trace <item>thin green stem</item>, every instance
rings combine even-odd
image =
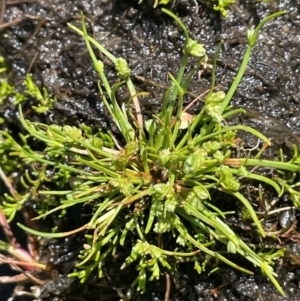
[[[267,160],[262,159],[242,158],[227,158],[224,163],[228,165],[237,166],[235,167],[244,166],[251,166],[264,167],[276,170],[284,170],[294,172],[299,172],[300,170],[300,165],[286,162],[282,162]]]
[[[259,221],[257,216],[253,208],[249,202],[241,193],[237,192],[231,192],[230,194],[234,195],[235,197],[241,201],[246,208],[250,214],[254,222],[258,229],[261,236],[264,237],[266,236],[265,232],[261,225],[260,221]]]

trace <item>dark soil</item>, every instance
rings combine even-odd
[[[111,124],[98,94],[97,76],[93,70],[83,40],[66,26],[68,21],[80,27],[80,11],[85,15],[90,33],[111,52],[128,60],[133,74],[133,78],[138,90],[151,92],[142,102],[143,113],[148,117],[160,106],[164,88],[168,83],[167,71],[176,74],[182,54],[181,50],[184,42],[181,31],[174,21],[146,3],[138,5],[137,1],[97,0],[72,1],[68,0],[2,0],[0,19],[0,54],[7,59],[9,67],[8,79],[22,91],[22,83],[26,73],[31,73],[35,82],[58,98],[55,109],[43,116],[33,116],[28,105],[27,117],[49,123],[68,124],[78,124],[84,122],[94,127],[110,128]],[[263,29],[254,50],[245,76],[234,98],[233,105],[247,109],[247,113],[232,122],[240,121],[256,128],[272,139],[273,147],[268,150],[268,156],[277,156],[279,147],[289,151],[294,143],[300,147],[300,5],[298,0],[275,0],[267,3],[241,0],[230,7],[229,17],[225,19],[213,11],[209,1],[178,0],[174,10],[188,28],[192,37],[205,44],[211,61],[220,39],[224,39],[224,46],[218,61],[217,84],[223,86],[226,92],[237,72],[247,45],[246,30],[256,25],[266,16],[283,9],[287,10],[287,14],[268,23]],[[300,271],[299,267],[300,253],[298,238],[299,227],[295,227],[289,238],[281,238],[282,243],[290,248],[284,260],[279,261],[275,269],[286,296],[282,297],[268,280],[244,260],[240,260],[241,265],[256,272],[254,276],[245,275],[223,265],[213,274],[197,274],[189,263],[183,263],[172,280],[171,301],[195,300],[202,301],[218,300],[273,301],[277,300],[286,301],[300,300]],[[75,281],[71,284],[60,278],[59,284],[65,289],[59,290],[54,283],[48,282],[44,295],[44,300],[79,300],[120,300],[120,292],[130,295],[130,284],[134,278],[134,270],[120,275],[118,259],[106,267],[106,279],[102,281],[92,277],[87,284],[80,286]],[[161,281],[150,283],[145,296],[133,292],[131,300],[164,300],[165,290],[165,277],[161,276]],[[16,112],[11,103],[7,102],[0,109],[0,115],[7,119],[1,128],[16,134],[21,130]],[[210,71],[206,69],[190,88],[191,93],[198,95],[209,88],[211,77]],[[77,251],[80,238],[74,238],[69,241],[55,242],[62,250]],[[68,262],[75,261],[71,257],[59,262],[68,271]],[[246,145],[255,146],[257,142],[245,135]],[[115,79],[109,63],[106,68],[110,78]],[[160,87],[153,86],[140,77],[159,83]],[[128,97],[125,92],[118,95],[120,103]],[[201,106],[200,101],[193,109],[197,112]],[[289,204],[283,200],[279,206]],[[60,256],[65,255],[68,251],[61,251]],[[186,104],[192,100],[191,95]],[[122,253],[120,260],[124,260]],[[238,226],[232,221],[233,226]]]

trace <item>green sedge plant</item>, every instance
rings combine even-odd
[[[259,31],[266,22],[285,13],[279,12],[267,17],[254,29],[247,31],[248,47],[238,73],[227,93],[215,89],[216,56],[214,61],[211,87],[201,111],[190,119],[187,126],[183,126],[184,98],[195,73],[207,63],[207,56],[204,46],[191,38],[179,18],[167,9],[161,9],[178,23],[185,37],[183,55],[177,76],[169,73],[170,85],[163,98],[160,110],[147,121],[142,115],[138,99],[144,93],[137,93],[131,80],[129,67],[123,58],[117,58],[91,37],[87,33],[83,17],[81,30],[69,23],[70,28],[83,37],[95,69],[99,75],[99,88],[101,99],[105,105],[122,138],[116,137],[110,131],[94,133],[85,123],[79,127],[50,125],[25,120],[22,109],[22,102],[18,105],[21,122],[27,133],[16,141],[8,132],[0,131],[0,155],[3,170],[8,174],[12,171],[11,164],[16,168],[27,167],[25,174],[20,178],[23,189],[16,197],[5,195],[0,207],[9,220],[13,219],[16,211],[20,210],[29,199],[37,204],[37,221],[51,214],[65,215],[71,206],[90,206],[93,215],[89,222],[69,232],[60,232],[54,227],[50,233],[39,232],[19,224],[20,228],[36,236],[59,238],[82,231],[87,231],[86,240],[78,257],[78,262],[69,276],[78,278],[84,283],[91,274],[97,272],[99,277],[103,277],[103,264],[123,248],[132,251],[121,266],[122,270],[135,263],[138,273],[134,283],[140,291],[145,292],[147,280],[158,279],[163,271],[173,272],[181,261],[192,261],[199,273],[204,270],[208,261],[216,259],[248,274],[253,273],[228,258],[228,254],[239,254],[248,260],[273,282],[280,293],[285,294],[277,281],[273,266],[274,260],[284,255],[284,250],[255,249],[247,245],[226,223],[226,217],[235,212],[223,212],[212,199],[212,193],[216,192],[240,202],[252,223],[258,241],[263,241],[269,231],[264,226],[265,215],[259,217],[241,187],[248,180],[254,180],[270,186],[279,197],[288,193],[296,208],[300,206],[300,194],[295,188],[300,185],[294,181],[300,169],[300,158],[296,146],[292,158],[286,162],[282,153],[279,159],[273,161],[261,158],[265,147],[270,145],[270,140],[255,129],[242,125],[227,125],[226,118],[243,113],[243,109],[232,109],[229,104],[243,76],[252,50],[255,45]],[[238,131],[245,131],[264,142],[264,146],[255,154],[244,157],[235,156],[240,141]],[[92,45],[113,63],[120,80],[112,85],[106,77],[103,62],[95,56]],[[116,91],[125,84],[131,96],[126,103],[119,105],[116,99]],[[32,139],[44,142],[45,148],[41,151],[36,151],[29,146]],[[272,178],[259,174],[256,167],[267,167],[272,169],[274,174]],[[197,62],[189,74],[184,73],[192,56]],[[163,242],[171,237],[174,241],[169,246]]]

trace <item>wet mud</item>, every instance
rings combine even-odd
[[[182,54],[183,35],[176,23],[146,2],[138,5],[137,1],[97,0],[78,1],[60,0],[2,0],[0,16],[0,54],[8,61],[8,79],[22,91],[22,83],[26,74],[30,72],[37,86],[44,87],[58,99],[53,110],[47,114],[33,117],[29,102],[25,118],[37,119],[43,122],[62,124],[78,124],[84,122],[95,128],[109,128],[114,129],[99,98],[97,83],[98,78],[92,67],[83,39],[66,26],[69,22],[80,27],[80,11],[85,15],[89,33],[115,55],[127,59],[131,68],[134,82],[139,91],[149,91],[150,95],[141,99],[143,114],[148,117],[159,108],[165,88],[169,84],[168,73],[176,74]],[[236,0],[236,4],[230,7],[229,16],[226,20],[213,10],[209,1],[178,0],[174,10],[188,28],[191,37],[205,44],[208,51],[210,64],[220,39],[225,41],[218,61],[216,83],[226,91],[230,86],[242,60],[247,45],[246,30],[257,25],[263,18],[279,10],[287,9],[287,14],[268,23],[262,30],[253,52],[245,75],[232,102],[234,106],[245,108],[247,113],[230,122],[239,122],[253,126],[272,139],[273,145],[268,152],[269,157],[277,155],[279,147],[289,151],[294,143],[300,147],[300,6],[298,0],[259,2],[247,0]],[[299,228],[296,224],[290,237],[281,237],[279,241],[288,248],[285,258],[277,262],[275,269],[286,296],[282,297],[260,271],[241,259],[240,264],[255,272],[253,276],[242,274],[222,264],[219,270],[211,274],[203,272],[200,276],[189,263],[183,263],[171,281],[170,301],[188,300],[209,301],[243,300],[252,301],[293,301],[300,300],[300,269]],[[56,283],[48,282],[44,289],[43,300],[107,300],[164,300],[166,283],[164,275],[160,281],[149,282],[147,294],[141,295],[128,289],[135,275],[134,269],[122,275],[114,266],[118,260],[124,260],[126,255],[122,255],[106,267],[106,278],[100,281],[92,276],[87,284],[79,287],[77,282],[69,283],[63,278]],[[60,241],[54,264],[63,266],[62,270],[67,273],[68,263],[73,261],[80,241]],[[18,115],[10,102],[0,106],[0,116],[6,119],[0,128],[17,134],[20,130]],[[185,100],[186,104],[210,87],[211,73],[208,68],[196,77],[189,90],[190,94]],[[296,212],[289,212],[279,217],[282,228],[291,220],[298,221],[300,215]],[[106,71],[111,81],[116,79],[111,65],[107,62]],[[248,136],[244,136],[245,143],[253,147],[258,143]],[[118,101],[122,102],[128,96],[126,92],[118,94]],[[200,100],[192,109],[197,113],[203,104]],[[232,225],[238,232],[238,221],[232,220]],[[281,205],[289,205],[289,201],[282,200]],[[64,289],[58,290],[59,283]],[[191,59],[190,68],[194,65]]]

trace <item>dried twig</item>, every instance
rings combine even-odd
[[[170,277],[169,273],[166,272],[165,277],[166,275],[166,289],[165,294],[164,301],[169,301],[170,299],[170,294],[171,284]]]
[[[3,22],[4,14],[6,6],[6,0],[2,0],[1,10],[0,17],[0,24],[4,23]]]
[[[17,24],[23,21],[25,19],[21,17],[22,18],[18,18],[13,20],[6,23],[0,24],[0,30],[5,29],[3,28],[9,27],[13,25]]]

